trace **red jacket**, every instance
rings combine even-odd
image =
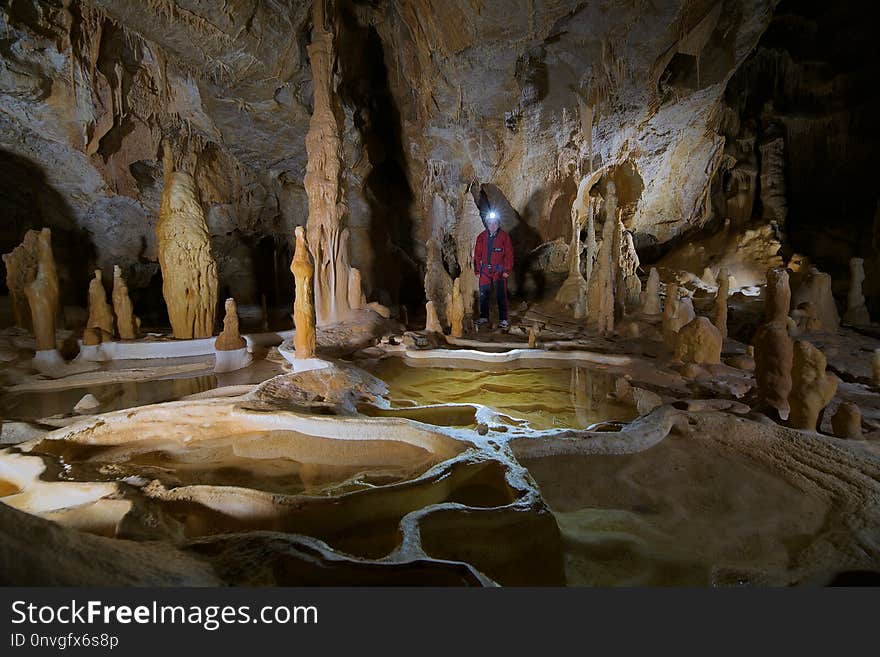
[[[500,280],[504,273],[512,274],[514,263],[514,256],[512,243],[508,234],[500,228],[494,237],[492,253],[487,252],[489,234],[488,229],[478,235],[475,246],[474,255],[474,272],[479,277],[479,285],[487,285],[496,280]]]

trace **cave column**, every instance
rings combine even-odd
[[[336,63],[333,31],[325,26],[324,0],[316,0],[312,6],[313,26],[313,39],[307,50],[311,65],[314,90],[314,108],[306,138],[307,164],[304,184],[308,199],[307,239],[315,265],[314,286],[316,319],[319,326],[339,322],[349,313],[348,286],[348,239],[343,224],[348,210],[341,180],[343,156],[339,125],[334,105],[333,71]]]

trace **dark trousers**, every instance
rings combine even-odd
[[[499,320],[503,321],[508,319],[507,299],[507,279],[501,278],[491,283],[479,286],[479,295],[480,317],[488,320],[489,316],[489,303],[491,290],[494,284],[497,300],[499,315]]]

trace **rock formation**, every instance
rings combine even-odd
[[[718,281],[718,289],[716,295],[714,319],[714,324],[719,331],[723,339],[728,338],[727,320],[728,314],[729,276],[726,269],[722,269],[719,274]]]
[[[223,322],[223,328],[221,332],[215,340],[215,349],[221,351],[231,351],[245,348],[248,344],[241,335],[239,328],[239,319],[237,311],[237,305],[233,297],[225,300],[225,314]]]
[[[875,349],[873,353],[872,362],[872,382],[875,387],[880,387],[880,349]]]
[[[180,339],[205,338],[213,335],[218,292],[218,270],[212,253],[211,242],[194,178],[188,173],[174,170],[170,144],[166,141],[164,145],[164,188],[156,231],[158,246],[158,256],[163,278],[163,292],[174,337]]]
[[[133,305],[130,298],[127,285],[123,277],[121,268],[117,265],[114,269],[114,278],[112,296],[114,313],[116,317],[117,329],[120,338],[124,340],[138,339],[140,327],[140,319],[133,312]]]
[[[537,342],[540,332],[540,328],[537,323],[536,323],[529,327],[528,336],[528,344],[530,349],[534,349],[537,348]]]
[[[316,319],[313,293],[314,271],[309,248],[306,239],[305,231],[301,225],[295,228],[296,243],[294,257],[290,267],[295,279],[294,323],[295,327],[294,343],[296,358],[301,359],[314,358],[316,350]]]
[[[790,413],[789,424],[792,428],[815,430],[823,410],[835,395],[839,381],[832,373],[826,373],[826,359],[823,353],[811,343],[803,340],[799,340],[794,343],[794,353],[791,377],[792,387],[789,396]]]
[[[362,282],[360,270],[353,267],[349,269],[348,288],[348,301],[351,309],[356,310],[363,308],[367,305],[367,301],[362,289]]]
[[[446,305],[447,298],[451,296],[453,281],[443,265],[440,247],[436,238],[430,238],[426,245],[424,286],[426,299],[434,304],[434,309],[441,324],[448,323],[448,309]]]
[[[2,258],[6,268],[6,282],[9,293],[15,325],[29,331],[32,327],[30,307],[25,292],[25,287],[36,277],[39,249],[39,231],[29,230],[25,235],[23,241],[9,253],[3,254]]]
[[[623,229],[623,225],[621,222],[620,227],[623,236],[621,244],[620,263],[620,271],[623,279],[625,295],[623,301],[626,312],[638,311],[641,305],[641,282],[637,273],[640,263],[634,244],[632,233]]]
[[[588,310],[590,323],[599,334],[607,334],[614,331],[614,311],[615,271],[617,260],[614,250],[614,234],[616,230],[616,220],[606,218],[603,228],[603,239],[599,247],[598,256],[589,283]]]
[[[697,317],[677,331],[675,358],[685,363],[706,364],[716,364],[720,362],[723,339],[719,329],[715,326],[706,317]]]
[[[443,333],[443,329],[438,317],[436,309],[433,301],[426,301],[426,331],[442,334]]]
[[[461,278],[456,278],[453,283],[453,289],[447,305],[450,315],[450,335],[453,337],[462,337],[464,332],[465,306],[461,291]]]
[[[791,298],[792,305],[796,308],[805,302],[811,302],[816,310],[816,316],[821,324],[821,330],[829,332],[836,331],[840,323],[840,319],[832,293],[832,280],[829,274],[821,272],[814,266],[810,266],[808,270],[804,275]]]
[[[848,439],[862,439],[861,417],[861,412],[857,404],[850,402],[845,402],[840,405],[832,418],[832,427],[834,435],[839,438]]]
[[[662,313],[662,308],[659,289],[660,289],[660,279],[656,268],[652,267],[650,271],[644,291],[641,295],[641,301],[642,313],[649,315],[656,315]]]
[[[105,338],[112,338],[114,334],[114,317],[113,312],[107,300],[106,292],[102,280],[102,272],[99,268],[94,271],[94,277],[90,283],[88,293],[88,313],[87,328],[98,328],[105,334]]]
[[[864,259],[855,257],[850,259],[850,284],[847,299],[847,309],[843,320],[849,324],[860,325],[870,324],[870,317],[865,302],[865,298],[862,291],[862,285],[865,279],[864,263]]]
[[[598,177],[594,174],[583,178],[580,183],[572,205],[570,214],[571,226],[571,239],[568,251],[568,276],[555,296],[557,301],[572,308],[574,317],[579,320],[586,316],[587,308],[588,283],[592,269],[594,252],[587,251],[586,276],[582,272],[582,265],[581,254],[583,247],[580,236],[584,222],[587,221],[588,244],[591,240],[595,247],[594,227],[592,221],[592,209],[589,192]]]
[[[307,234],[315,269],[314,295],[317,324],[324,325],[335,323],[345,318],[350,308],[348,296],[348,235],[343,225],[348,211],[342,182],[343,154],[339,123],[337,118],[334,76],[336,65],[336,54],[332,24],[330,30],[325,22],[324,1],[312,2],[313,33],[311,42],[307,48],[312,73],[313,89],[313,112],[306,137],[307,164],[304,185],[308,198]]]
[[[670,283],[667,287],[666,300],[663,311],[662,331],[665,343],[674,351],[677,345],[676,335],[681,328],[695,319],[695,312],[690,297],[679,298],[679,285]]]
[[[36,275],[25,287],[24,291],[30,308],[32,325],[36,341],[36,351],[56,350],[55,332],[56,328],[56,320],[59,310],[59,285],[51,243],[51,231],[45,227],[39,234]]]
[[[789,396],[792,386],[791,374],[793,354],[793,347],[788,328],[788,317],[787,312],[791,295],[788,283],[788,273],[783,269],[772,269],[767,272],[767,284],[765,290],[765,317],[767,321],[759,327],[754,339],[755,353],[755,376],[758,399],[764,406],[772,408],[782,417],[787,417],[789,410]]]

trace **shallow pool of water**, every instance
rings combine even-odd
[[[485,405],[501,414],[526,421],[533,429],[577,428],[581,429],[602,421],[630,421],[638,415],[633,407],[612,397],[616,375],[597,368],[552,366],[531,368],[489,367],[482,369],[447,368],[434,366],[411,366],[399,358],[386,358],[370,367],[370,371],[389,385],[388,400],[396,407],[460,403]]]

